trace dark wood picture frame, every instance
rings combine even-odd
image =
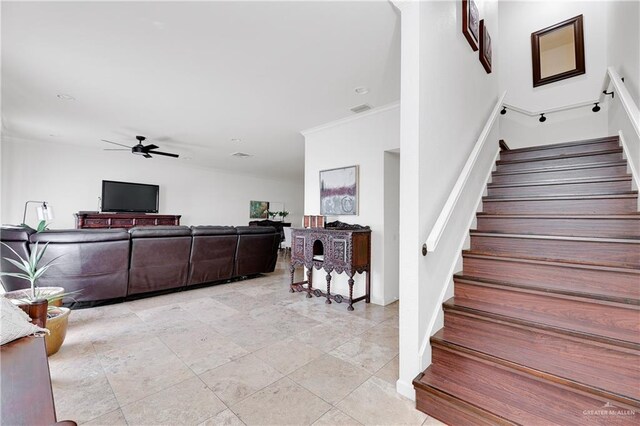
[[[583,15],[579,15],[559,23],[535,32],[531,34],[533,87],[536,87],[547,84],[584,74],[586,73],[584,44],[583,23]],[[574,47],[576,68],[557,74],[542,78],[541,73],[540,48],[540,38],[546,34],[551,32],[569,26],[574,26]]]
[[[487,73],[492,73],[492,47],[491,38],[489,33],[487,29],[483,18],[483,20],[480,20],[480,38],[479,55],[479,59]]]
[[[479,14],[477,6],[474,0],[462,0],[462,32],[469,43],[473,51],[477,51],[479,47],[479,28],[478,26]]]

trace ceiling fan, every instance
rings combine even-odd
[[[151,154],[171,157],[176,158],[180,157],[178,154],[156,151],[159,147],[155,144],[143,145],[143,141],[147,138],[143,136],[136,136],[137,141],[138,139],[138,144],[131,147],[118,143],[106,140],[101,140],[104,142],[124,147],[127,149],[122,148],[118,149],[103,149],[106,151],[125,151],[130,150],[132,154],[141,155],[146,158],[153,158]]]

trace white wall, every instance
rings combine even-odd
[[[625,86],[629,91],[636,105],[640,105],[640,2],[636,1],[606,1],[607,11],[607,63],[614,68],[625,81]]]
[[[500,91],[508,90],[505,103],[533,112],[540,112],[557,107],[597,100],[605,76],[607,65],[607,49],[611,44],[607,42],[607,4],[603,1],[513,1],[501,2],[499,7],[500,31],[505,36],[500,39]],[[581,14],[583,14],[586,74],[533,88],[532,78],[531,33]],[[595,115],[589,105],[576,110],[547,114],[547,121],[543,123],[538,122],[538,117],[531,117],[510,111],[500,119],[501,138],[512,148],[548,144],[609,135],[605,109]]]
[[[82,210],[97,210],[102,179],[155,184],[160,185],[160,199],[159,214],[182,214],[181,224],[188,225],[210,224],[215,225],[247,225],[249,220],[249,201],[256,200],[283,202],[290,215],[286,218],[296,224],[301,223],[303,188],[302,181],[281,181],[192,166],[187,161],[161,158],[145,159],[124,153],[114,156],[95,149],[56,143],[45,143],[4,138],[2,145],[2,216],[4,223],[21,223],[25,200],[46,200],[54,208],[55,220],[50,228],[75,228],[73,213]],[[32,226],[38,223],[34,208],[30,208],[26,222]]]
[[[396,388],[405,396],[414,397],[411,382],[415,375],[430,363],[430,351],[421,355],[420,346],[429,333],[428,325],[433,314],[441,311],[440,298],[442,292],[452,278],[441,272],[448,269],[456,259],[447,259],[447,264],[438,266],[441,270],[434,274],[434,265],[419,252],[443,207],[489,115],[498,99],[498,74],[500,29],[498,19],[498,4],[494,1],[478,1],[481,18],[485,20],[493,41],[493,73],[487,74],[478,59],[478,52],[473,52],[461,31],[461,1],[443,1],[412,4],[397,4],[402,14],[402,87],[401,202],[401,226],[400,230],[401,258],[400,297],[401,301],[400,324],[400,379]],[[415,70],[408,67],[417,67],[418,73],[416,80]],[[417,215],[413,212],[417,205]]]
[[[384,274],[385,296],[386,300],[397,300],[399,297],[399,233],[400,213],[399,208],[400,199],[400,153],[395,151],[384,153],[384,257]]]
[[[397,103],[301,132],[305,137],[305,175],[304,208],[305,214],[320,214],[319,172],[322,170],[355,165],[359,166],[359,190],[358,216],[329,216],[326,221],[340,220],[344,222],[370,226],[372,230],[371,277],[371,303],[384,305],[397,300],[397,279],[392,282],[385,281],[385,239],[385,171],[385,151],[399,148],[399,125],[400,112]],[[342,294],[348,294],[347,278],[345,274],[333,273],[332,290]],[[356,275],[355,279],[354,296],[364,295],[364,275]],[[314,271],[314,281],[324,282],[325,271]]]

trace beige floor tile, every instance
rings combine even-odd
[[[427,417],[427,419],[423,422],[422,426],[447,426],[446,424],[432,417]]]
[[[58,419],[67,419],[82,423],[108,413],[117,409],[119,405],[91,343],[64,345],[58,353],[49,358],[49,365],[57,415]]]
[[[264,325],[259,325],[255,327],[243,329],[229,336],[228,336],[233,342],[250,352],[254,352],[258,350],[283,339],[287,337],[277,330],[271,327]]]
[[[197,375],[250,353],[234,343],[228,338],[217,333],[203,323],[196,322],[180,323],[158,334],[159,338]]]
[[[226,409],[226,410],[207,420],[201,423],[197,426],[244,426],[244,424],[230,409]]]
[[[292,381],[285,377],[254,394],[239,403],[230,407],[246,425],[310,425],[329,410],[331,406]]]
[[[250,316],[258,321],[269,325],[287,336],[292,336],[300,332],[321,324],[319,322],[291,311],[284,309],[274,309],[273,305],[262,307],[249,312]]]
[[[397,381],[399,378],[399,357],[397,356],[392,359],[392,360],[379,370],[376,372],[375,376],[382,379],[395,386]]]
[[[370,377],[370,373],[363,369],[352,364],[327,354],[325,355],[289,375],[289,378],[329,403],[335,404],[346,396],[359,386]]]
[[[341,330],[329,325],[322,324],[308,329],[297,334],[295,338],[301,341],[317,348],[325,352],[329,352],[332,350],[354,338],[356,336],[345,330]]]
[[[357,426],[362,425],[354,419],[337,409],[333,408],[319,419],[313,423],[313,426]]]
[[[193,377],[131,404],[123,406],[122,410],[128,423],[132,425],[192,425],[197,424],[223,411],[227,408],[205,384],[197,377]]]
[[[91,324],[90,330],[85,330],[85,338],[91,341],[98,352],[105,352],[110,350],[119,348],[132,343],[134,344],[148,338],[151,333],[149,326],[133,313],[116,317]],[[126,333],[122,332],[126,329]]]
[[[136,401],[194,376],[193,372],[167,347],[156,337],[147,336],[137,343],[128,345],[100,354],[99,359],[118,401],[122,405]]]
[[[340,346],[330,353],[337,357],[345,360],[361,367],[373,374],[389,362],[398,354],[397,350],[386,346],[382,346],[364,339],[357,337]]]
[[[397,351],[399,346],[399,329],[380,324],[373,327],[360,335],[362,339],[384,346],[391,348]]]
[[[208,371],[200,376],[202,380],[206,383],[225,404],[230,405],[240,401],[245,398],[268,385],[280,379],[283,375],[269,365],[253,355],[248,355],[239,359],[230,362],[214,369]]]
[[[318,349],[299,341],[299,340],[290,338],[275,343],[257,351],[254,354],[283,374],[286,375],[294,371],[317,358],[323,355],[322,351]]]
[[[254,297],[241,293],[237,290],[214,296],[214,299],[230,307],[239,311],[247,311],[266,306],[269,302],[261,298]]]
[[[220,318],[238,314],[239,311],[220,302],[211,297],[202,297],[204,298],[199,298],[185,302],[180,303],[180,307],[184,309],[191,318],[201,321],[206,322]]]
[[[127,422],[121,409],[118,409],[82,424],[89,426],[126,426]],[[58,416],[58,420],[67,420]]]
[[[427,416],[423,413],[415,409],[415,403],[403,397],[397,393],[394,386],[377,377],[372,377],[355,390],[338,404],[337,408],[365,425],[421,425]]]

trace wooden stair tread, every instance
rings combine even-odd
[[[519,214],[496,214],[492,213],[478,212],[477,217],[488,217],[502,219],[516,218],[531,219],[594,219],[640,220],[640,213],[614,214],[525,214],[527,213]]]
[[[471,352],[476,356],[491,362],[580,391],[635,407],[640,407],[640,373],[630,366],[640,363],[640,353],[619,351],[612,347],[593,345],[578,339],[569,339],[543,331],[510,326],[506,324],[479,321],[461,317],[448,318],[447,326],[438,332],[430,339],[436,345],[448,346],[452,349]]]
[[[592,302],[596,303],[603,302],[611,302],[616,304],[640,306],[640,294],[636,297],[616,297],[615,295],[598,293],[575,290],[569,290],[563,287],[559,287],[551,285],[546,285],[534,286],[523,284],[514,283],[506,281],[492,279],[459,273],[454,275],[453,279],[483,285],[506,287],[515,291],[519,290],[547,295],[552,294],[582,299],[587,302]]]
[[[547,200],[551,201],[556,200],[577,200],[600,199],[636,198],[638,195],[637,191],[628,191],[624,192],[621,192],[617,194],[606,194],[584,195],[548,195],[538,196],[516,197],[496,197],[484,196],[483,201],[501,202],[518,201],[543,201]]]
[[[500,160],[496,161],[496,165],[514,164],[534,162],[542,161],[555,160],[565,159],[570,158],[576,158],[609,154],[622,153],[624,149],[620,148],[616,148],[614,149],[605,149],[597,151],[584,152],[559,154],[533,158],[527,159]]]
[[[541,381],[510,370],[497,368],[470,354],[463,354],[441,349],[435,349],[450,355],[449,359],[436,362],[414,380],[415,389],[428,391],[433,388],[448,395],[453,395],[478,410],[480,416],[483,411],[497,417],[517,424],[536,425],[585,425],[584,409],[597,409],[605,405],[603,400],[569,391],[554,384]],[[464,372],[473,372],[473,374],[464,374]]]
[[[640,239],[636,238],[615,238],[593,237],[570,236],[556,235],[545,235],[523,234],[498,233],[496,232],[482,232],[473,230],[469,232],[471,236],[480,236],[500,238],[515,238],[524,239],[547,240],[578,241],[591,242],[612,243],[635,244],[640,244]]]
[[[546,167],[516,171],[493,172],[492,175],[495,176],[518,175],[525,174],[546,173],[552,171],[575,170],[592,169],[622,166],[627,166],[626,160],[620,160],[622,161],[617,161],[594,163],[575,165],[556,166]]]
[[[632,175],[626,175],[624,176],[604,177],[600,177],[577,179],[560,179],[551,181],[531,182],[503,183],[488,183],[488,188],[503,188],[520,187],[543,186],[554,186],[576,184],[584,184],[605,182],[624,181],[632,181]]]
[[[570,147],[584,145],[614,141],[618,141],[620,137],[616,136],[609,136],[606,137],[575,141],[559,143],[520,148],[515,149],[511,149],[507,152],[513,153],[526,152],[544,150],[558,148]]]
[[[637,333],[623,332],[616,330],[608,335],[602,333],[611,331],[605,326],[595,327],[584,323],[579,320],[561,322],[550,318],[548,314],[544,312],[525,311],[507,306],[454,297],[442,304],[445,311],[449,310],[464,311],[472,313],[480,317],[486,317],[534,328],[550,331],[600,343],[635,350],[640,350],[640,339]]]

